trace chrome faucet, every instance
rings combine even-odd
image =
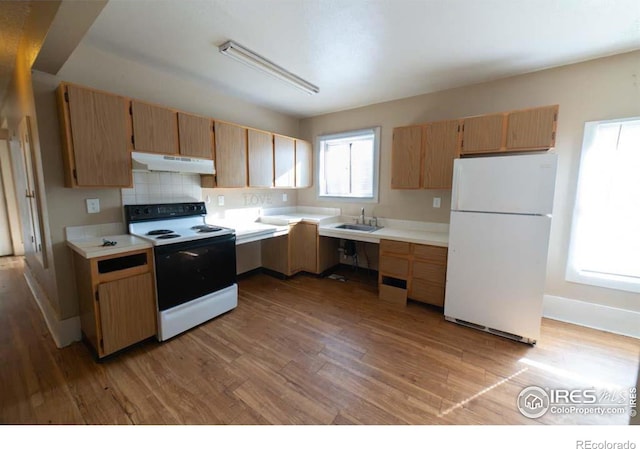
[[[361,210],[361,224],[365,225],[365,218],[364,207],[362,207]]]

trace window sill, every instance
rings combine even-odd
[[[596,273],[573,270],[567,270],[565,279],[570,282],[594,286],[611,289],[629,292],[640,293],[640,279],[633,281],[632,278],[628,278],[621,276],[600,274]]]

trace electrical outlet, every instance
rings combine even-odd
[[[86,199],[86,203],[87,213],[91,214],[100,212],[100,206],[99,199]]]
[[[283,202],[287,202],[288,200],[288,195],[287,193],[283,193],[282,196],[282,200]]]
[[[434,197],[433,200],[433,208],[440,208],[441,206],[441,198],[439,197]]]
[[[218,201],[218,206],[224,206],[225,202],[224,201],[224,196],[222,195],[220,195],[217,197]]]

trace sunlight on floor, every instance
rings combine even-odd
[[[587,385],[595,387],[611,389],[622,389],[622,386],[612,383],[600,380],[589,378],[580,374],[551,366],[545,363],[539,362],[526,358],[522,358],[518,361],[534,368],[540,369],[548,373]]]
[[[438,417],[442,417],[452,412],[453,411],[463,407],[468,403],[473,400],[481,396],[511,380],[525,372],[530,368],[524,368],[506,378],[484,389],[464,400],[458,403],[446,410],[438,414]]]

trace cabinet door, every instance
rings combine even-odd
[[[504,146],[503,139],[503,126],[507,117],[502,113],[468,118],[464,119],[463,126],[463,135],[461,149],[461,154],[485,153],[500,152]]]
[[[199,158],[213,159],[213,146],[212,121],[208,118],[182,113],[178,113],[179,152],[182,155]]]
[[[442,307],[444,306],[445,290],[443,285],[436,284],[420,279],[412,279],[411,286],[408,296],[412,299],[422,302]]]
[[[520,151],[544,149],[555,147],[555,135],[557,119],[558,105],[519,111],[515,111],[508,114],[507,137],[506,147],[508,151]]]
[[[425,126],[424,179],[423,187],[429,189],[452,189],[453,166],[453,162],[459,155],[459,140],[460,122],[457,120],[430,123]]]
[[[391,189],[417,189],[421,187],[421,183],[423,126],[414,126],[395,128],[393,132]]]
[[[151,105],[137,101],[132,101],[133,132],[134,140],[134,147],[136,151],[155,153],[178,154],[179,152],[177,112],[157,106]]]
[[[295,187],[295,139],[278,135],[274,135],[274,169],[275,187]]]
[[[247,183],[247,129],[233,124],[219,122],[215,122],[215,155],[216,169],[217,187],[246,187]]]
[[[130,130],[128,112],[128,102],[126,98],[69,85],[61,87],[63,113],[61,121],[65,129],[63,135],[66,149],[65,158],[67,176],[65,181],[66,187],[129,187],[132,183],[131,160],[129,152]]]
[[[414,258],[412,265],[412,280],[410,284],[409,297],[412,299],[441,307],[444,306],[445,284],[446,282],[447,248],[428,245],[412,244],[412,251]]]
[[[296,166],[295,175],[295,187],[302,188],[312,187],[312,147],[310,143],[302,140],[296,139],[295,144],[295,162]]]
[[[290,235],[275,237],[261,240],[261,259],[262,267],[288,276],[292,274],[290,267],[289,246]]]
[[[305,271],[313,273],[317,273],[317,225],[308,223],[301,222],[291,226],[290,231],[290,248],[291,260],[290,264],[292,272]]]
[[[248,175],[249,187],[273,187],[274,168],[273,151],[273,135],[267,132],[250,129],[248,131],[248,165],[249,173]]]
[[[430,262],[414,260],[412,264],[412,279],[421,279],[436,285],[444,286],[446,275],[446,265],[435,264]]]
[[[412,252],[415,258],[430,262],[436,264],[438,264],[446,266],[447,262],[447,254],[448,248],[429,245],[413,244],[412,247]]]
[[[410,243],[398,241],[390,240],[381,240],[379,246],[380,244],[380,253],[393,253],[402,255],[408,257],[410,250]]]
[[[146,273],[106,283],[98,285],[100,317],[102,332],[103,350],[106,355],[152,336],[156,334],[156,307],[153,286],[153,279],[151,273]]]
[[[406,257],[398,257],[385,254],[380,254],[379,269],[381,275],[388,275],[397,278],[406,280],[409,279],[409,259]]]

